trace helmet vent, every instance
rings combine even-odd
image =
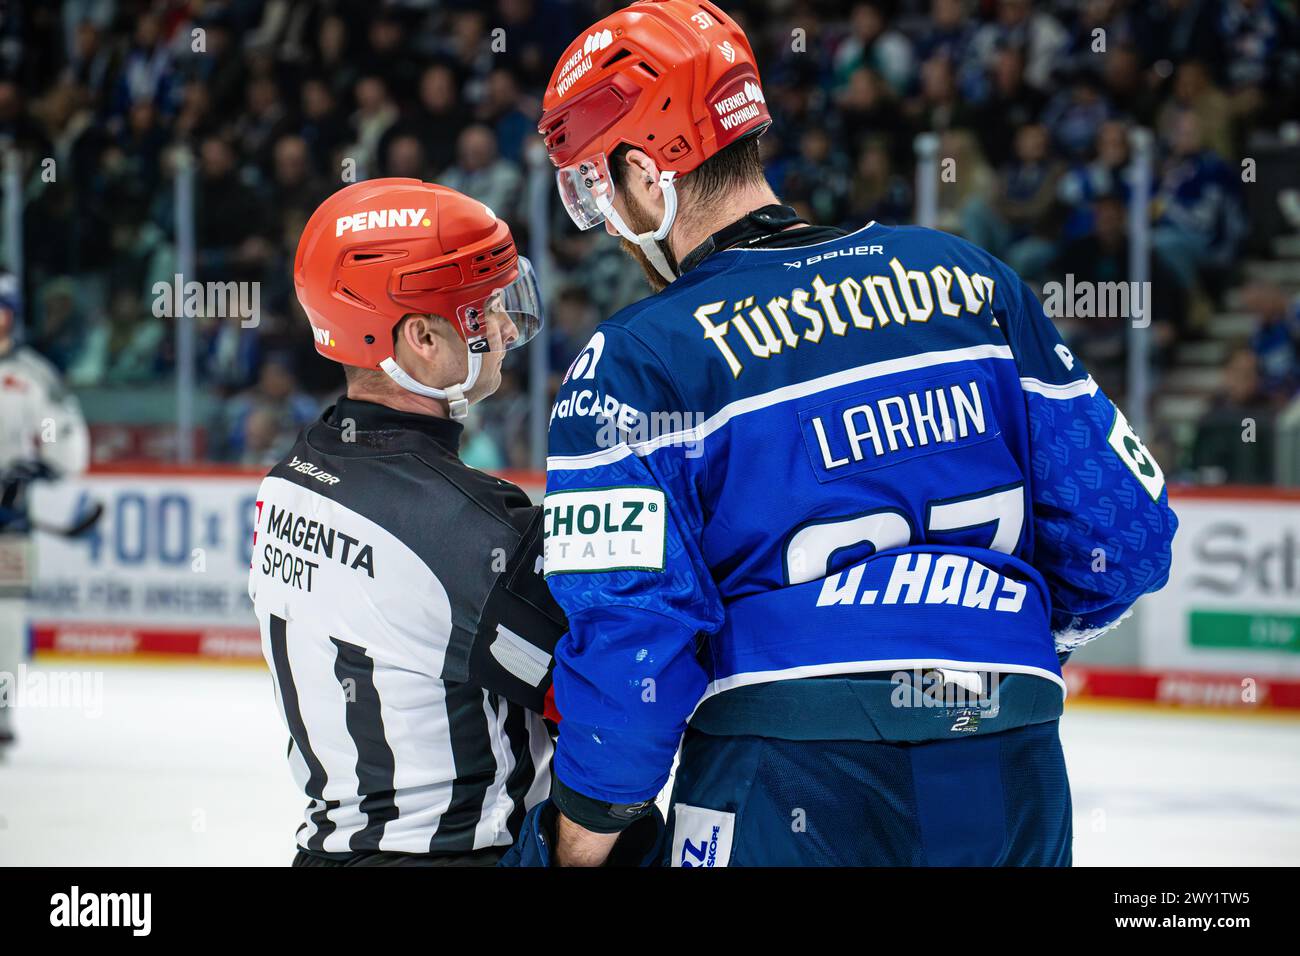
[[[602,68],[607,68],[623,59],[631,56],[631,51],[626,48],[622,48],[606,59],[602,65]]]
[[[671,103],[671,97],[666,98],[661,108],[661,112],[665,112],[668,110]]]
[[[642,61],[638,64],[640,68],[652,78],[657,79],[659,75],[658,71],[654,70],[649,64],[644,61]]]
[[[404,258],[408,255],[405,250],[372,250],[368,251],[352,251],[345,258],[344,265],[361,265]]]
[[[350,288],[341,284],[336,285],[335,292],[336,296],[344,299],[355,305],[358,305],[364,308],[373,310],[374,306],[370,302]]]

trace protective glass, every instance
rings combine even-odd
[[[488,318],[494,313],[502,313],[514,324],[518,336],[502,350],[511,350],[523,346],[537,334],[544,321],[544,311],[535,272],[528,258],[518,256],[518,276],[507,285],[494,290],[480,302],[458,308],[458,317],[466,339],[473,351],[494,351],[486,335]]]

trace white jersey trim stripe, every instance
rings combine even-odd
[[[1035,378],[1024,377],[1020,379],[1023,391],[1041,395],[1048,398],[1064,400],[1082,396],[1093,396],[1097,391],[1098,387],[1094,379],[1090,375],[1087,379],[1064,384],[1055,384],[1047,383]]]
[[[923,353],[866,364],[738,400],[727,405],[698,426],[632,444],[625,442],[611,448],[576,456],[551,456],[547,458],[547,469],[560,471],[585,469],[616,462],[630,455],[647,456],[661,447],[698,442],[741,415],[845,385],[910,370],[960,362],[987,359],[1014,360],[1010,346],[986,344],[964,348]]]
[[[800,667],[786,667],[782,670],[768,671],[750,671],[746,674],[735,674],[711,683],[686,721],[690,720],[703,702],[722,693],[755,684],[765,684],[780,680],[799,680],[803,678],[818,678],[838,674],[866,674],[873,671],[890,671],[913,670],[919,667],[947,667],[951,670],[966,671],[991,671],[1000,674],[1031,674],[1039,678],[1046,678],[1061,688],[1061,701],[1070,693],[1060,674],[1024,663],[989,663],[981,661],[951,661],[945,658],[927,657],[913,659],[901,658],[894,661],[838,661],[831,663],[813,663]]]
[[[711,697],[740,687],[777,681],[843,674],[904,670],[920,668],[947,668],[956,670],[1030,674],[1050,680],[1061,688],[1063,700],[1069,692],[1062,677],[1050,671],[1030,665],[949,660],[945,659],[894,659],[828,663],[795,667],[783,669],[735,674],[711,683],[692,712],[692,717],[702,704]]]

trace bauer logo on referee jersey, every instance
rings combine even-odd
[[[642,486],[616,487],[553,492],[545,496],[544,549],[545,575],[620,570],[664,571],[665,566],[665,495],[661,489]]]

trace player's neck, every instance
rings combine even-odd
[[[679,209],[677,218],[668,240],[671,249],[678,262],[714,233],[760,208],[780,201],[765,180],[759,180],[737,191],[734,195],[723,201],[692,208],[687,200]]]
[[[377,390],[360,386],[349,386],[347,395],[349,399],[377,404],[398,411],[447,419],[448,415],[445,405],[439,400],[421,395],[398,388]]]

